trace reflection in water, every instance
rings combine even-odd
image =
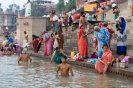
[[[18,64],[17,61],[17,57],[13,56],[9,57],[3,56],[5,57],[0,57],[0,88],[120,88],[123,86],[131,86],[131,88],[133,87],[133,83],[132,85],[133,79],[116,75],[109,74],[107,75],[100,75],[98,74],[93,70],[87,68],[75,66],[73,66],[74,74],[74,76],[64,77],[59,76],[55,76],[56,70],[58,65],[56,64],[50,64],[49,61],[42,59],[34,58],[33,56],[33,62],[31,63],[22,63]]]

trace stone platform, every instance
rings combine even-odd
[[[124,76],[131,77],[133,78],[133,64],[129,64],[129,67],[127,68],[122,68],[110,67],[112,66],[109,67],[107,72],[120,75]],[[86,61],[82,62],[78,62],[70,60],[66,61],[70,64],[80,66],[89,68],[94,69],[95,69],[94,64],[90,64],[87,62]],[[49,59],[50,62],[50,57],[48,56],[44,56],[40,54],[39,55],[35,55],[32,50],[31,52],[30,50],[30,55],[35,57],[42,58]],[[115,64],[114,65],[115,67]]]

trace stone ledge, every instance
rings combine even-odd
[[[107,72],[116,74],[124,76],[131,77],[133,78],[133,67],[131,66],[128,68],[122,68],[124,69],[121,68],[109,67]],[[81,62],[71,61],[67,61],[69,64],[76,65],[89,68],[94,69],[95,69],[94,65],[92,64],[90,64],[86,62]],[[44,58],[44,56],[42,55],[36,55],[32,53],[30,53],[30,55],[35,57]],[[49,59],[51,57],[46,56],[48,57],[45,57],[45,59]],[[131,64],[130,63],[130,65],[131,65]]]

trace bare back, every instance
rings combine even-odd
[[[28,62],[28,60],[29,58],[31,62],[31,59],[29,55],[30,54],[23,54],[19,57],[18,61],[27,62]]]
[[[61,72],[61,76],[69,76],[69,72],[70,66],[69,64],[60,64],[59,67]]]
[[[85,24],[85,17],[80,17],[80,22],[78,23],[82,24]]]
[[[64,20],[68,20],[68,15],[66,13],[64,16]]]

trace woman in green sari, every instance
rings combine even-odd
[[[50,63],[54,60],[55,63],[61,63],[61,60],[63,56],[67,56],[63,51],[63,50],[58,47],[57,47],[52,56],[51,59]]]

